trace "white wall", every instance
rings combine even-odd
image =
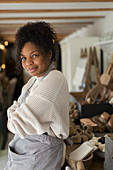
[[[80,30],[79,33],[80,38],[81,36],[84,37],[95,36],[100,37],[98,38],[102,41],[112,40],[111,39],[113,40],[113,13],[112,13],[108,15],[103,19],[97,20],[97,22],[96,22],[92,25],[90,25],[86,28]],[[111,57],[113,53],[113,44],[107,44],[109,45],[105,44],[107,45],[101,45],[100,47],[104,52],[104,71],[108,65],[109,65],[111,61]]]
[[[69,91],[74,91],[75,89],[75,87],[73,85],[73,80],[76,69],[77,64],[80,57],[81,49],[81,48],[85,49],[86,47],[89,55],[89,47],[93,47],[94,45],[94,43],[98,42],[98,37],[86,37],[82,38],[82,37],[80,38],[73,38],[68,40],[70,41],[61,43],[62,59],[62,70],[64,74],[67,79],[69,88]],[[99,51],[98,53],[98,58],[99,56]]]
[[[99,20],[92,25],[91,25],[76,32],[75,32],[61,41],[60,41],[62,56],[62,70],[68,82],[69,87],[69,91],[74,91],[74,87],[72,83],[77,64],[77,62],[80,56],[80,49],[83,48],[89,48],[90,46],[94,46],[96,42],[99,42],[100,37],[104,36],[107,40],[107,38],[109,35],[109,33],[113,33],[113,14],[111,14],[106,17],[107,18],[101,19]],[[108,48],[107,46],[107,53],[106,51],[106,47],[101,47],[100,45],[100,48],[104,49],[104,57],[105,67],[110,63],[110,59],[112,52],[113,48]],[[99,45],[98,47],[98,57],[99,55]],[[97,49],[97,46],[96,47]]]

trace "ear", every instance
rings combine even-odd
[[[50,52],[48,53],[48,57],[51,61],[52,55],[52,51],[50,49]]]

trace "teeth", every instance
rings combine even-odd
[[[33,68],[29,69],[26,69],[29,71],[35,69]]]

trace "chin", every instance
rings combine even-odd
[[[31,77],[32,76],[37,76],[37,74],[33,73],[29,73]]]

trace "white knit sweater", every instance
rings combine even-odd
[[[62,139],[66,139],[68,137],[69,133],[69,93],[66,79],[65,78],[61,72],[56,70],[52,70],[41,82],[37,77],[35,84],[31,87],[29,95],[26,99],[26,102],[21,104],[20,108],[19,105],[19,101],[21,97],[24,92],[32,83],[36,77],[32,77],[28,82],[22,89],[22,93],[19,98],[18,101],[14,101],[13,105],[7,111],[9,123],[9,128],[12,133],[17,134],[22,138],[25,138],[26,135],[30,135],[37,134],[39,135],[44,133],[47,132],[47,134],[51,136],[55,136]]]

